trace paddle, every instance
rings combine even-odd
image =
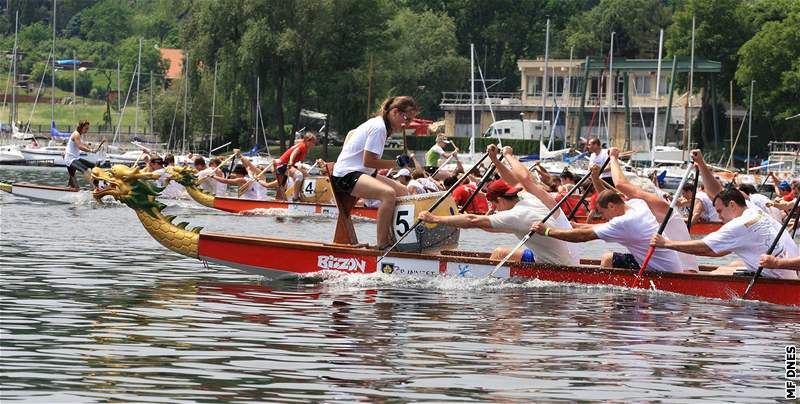
[[[232,154],[220,163],[217,167],[218,168],[219,168],[225,165],[226,163],[237,155],[239,151],[239,149],[234,149]],[[196,185],[200,185],[208,179],[212,177],[212,175],[210,175],[196,181]]]
[[[468,207],[479,193],[484,185],[492,178],[496,169],[493,165],[492,167],[488,168],[481,179],[477,185],[475,190],[469,197],[463,205],[459,210],[459,213],[464,213]],[[497,161],[502,161],[504,157],[502,153]]]
[[[766,253],[766,254],[771,256],[778,243],[789,222],[794,215],[800,202],[800,197],[795,199],[795,202],[791,210],[784,220],[780,229],[772,243]],[[752,288],[759,277],[764,267],[759,266],[756,271],[742,296],[742,299],[746,299]]]
[[[573,220],[579,208],[584,202],[589,193],[591,192],[592,188],[590,185],[582,194],[580,199],[569,213],[567,217],[569,221]],[[572,194],[584,181],[586,179],[592,174],[590,170],[573,188],[568,195]],[[607,158],[603,164],[600,169],[600,174],[604,171],[608,164],[611,158]],[[601,192],[603,190],[597,190],[597,192]]]
[[[664,233],[665,228],[673,213],[676,203],[679,198],[677,192],[673,197],[665,216],[660,225],[657,233],[660,235]],[[640,269],[636,277],[637,281],[637,285],[641,282],[642,276],[647,267],[656,247],[651,245],[643,261]],[[678,191],[682,189],[692,170],[692,165],[690,164],[685,173],[678,187]]]
[[[272,166],[274,165],[275,160],[273,159],[269,164],[254,177],[249,180],[238,188],[237,193],[238,197],[241,197],[250,187],[260,177]]]
[[[694,209],[696,200],[697,190],[700,178],[699,177],[699,167],[695,167],[695,178],[693,186],[693,191],[691,201],[690,201],[688,217],[687,228],[690,232],[692,225]],[[676,194],[682,191],[683,181],[681,185],[676,192]],[[691,165],[689,168],[691,169]]]
[[[235,166],[236,157],[237,153],[234,153],[232,157],[231,163],[229,169],[225,174],[225,178],[227,179],[234,168]],[[219,165],[222,166],[222,164]]]
[[[448,164],[453,157],[455,157],[456,154],[454,152],[453,154],[445,160],[445,162],[440,165],[430,176],[430,177],[434,178],[436,174],[440,171],[442,167]]]
[[[575,193],[578,188],[591,176],[591,169],[587,174],[582,177],[569,192],[562,197],[559,201],[546,215],[539,223],[545,223],[563,204],[571,195]],[[530,239],[534,233],[531,229],[519,242],[498,264],[487,276],[488,277],[492,276],[508,261],[510,257]],[[601,173],[607,165],[610,159],[610,158],[605,161],[600,170]]]
[[[433,212],[453,191],[456,187],[468,177],[468,172],[464,172],[460,178],[427,210]],[[378,263],[389,254],[405,237],[416,229],[422,222],[418,217],[412,226],[390,247],[386,250],[382,256],[377,259]],[[475,165],[475,167],[479,165],[490,155],[486,152]]]

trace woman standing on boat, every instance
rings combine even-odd
[[[64,155],[65,163],[67,167],[69,177],[68,182],[68,186],[72,188],[80,188],[75,175],[79,169],[84,175],[88,183],[92,183],[90,172],[95,165],[89,161],[80,157],[80,152],[83,151],[89,153],[96,153],[105,141],[105,139],[102,139],[100,145],[93,149],[86,144],[82,142],[82,135],[89,131],[90,124],[88,120],[80,120],[75,130],[71,135],[66,146]]]
[[[377,115],[362,124],[347,135],[341,152],[334,166],[332,177],[332,186],[338,191],[359,198],[381,200],[377,221],[377,249],[386,249],[391,243],[390,226],[397,196],[408,195],[407,189],[400,184],[388,178],[376,175],[377,170],[407,166],[410,158],[404,155],[398,156],[397,161],[381,159],[388,136],[400,129],[402,125],[410,122],[416,115],[417,106],[413,98],[408,96],[399,96],[385,99]]]

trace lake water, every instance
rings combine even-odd
[[[127,206],[43,204],[3,193],[0,199],[0,311],[0,397],[2,401],[39,403],[132,401],[143,402],[406,402],[410,401],[507,402],[606,400],[617,402],[649,401],[772,402],[783,398],[784,345],[800,343],[800,310],[767,304],[731,302],[616,288],[438,278],[401,278],[382,275],[338,275],[277,282],[179,256],[153,241]],[[331,218],[287,217],[279,212],[235,215],[203,208],[190,201],[170,202],[168,212],[211,231],[329,241],[335,224]],[[0,180],[65,184],[65,169],[0,167]],[[513,245],[516,238],[465,230],[461,236],[464,249],[487,251],[495,245]],[[584,257],[598,257],[610,247],[600,241],[580,246]],[[374,224],[362,221],[355,224],[362,239],[374,239]]]

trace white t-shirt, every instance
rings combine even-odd
[[[383,119],[380,115],[368,120],[355,129],[347,138],[340,154],[334,166],[333,172],[333,176],[342,177],[352,172],[359,171],[368,174],[372,174],[374,169],[365,167],[363,163],[365,150],[375,154],[380,158],[384,150],[385,143],[387,139],[387,130]]]
[[[417,180],[425,189],[428,192],[439,192],[441,191],[438,186],[434,181],[427,177],[422,177]]]
[[[261,183],[257,181],[253,181],[251,186],[243,193],[241,197],[242,199],[261,200],[265,199],[267,194],[267,190]],[[244,178],[249,181],[253,178],[247,174]]]
[[[721,221],[719,216],[710,197],[703,191],[697,191],[696,198],[702,202],[703,211],[701,214],[701,221],[706,222],[717,222]]]
[[[759,210],[752,208],[747,208],[742,215],[725,224],[717,231],[707,235],[701,240],[715,253],[726,251],[735,253],[746,265],[749,270],[757,271],[760,255],[765,254],[780,230],[781,224]],[[781,258],[790,258],[797,257],[800,252],[788,232],[784,231],[779,242],[772,254]],[[762,273],[764,277],[788,279],[798,279],[797,271],[774,270],[765,268]]]
[[[169,199],[183,199],[188,196],[184,187],[175,181],[171,180],[171,175],[163,168],[154,171],[152,172],[160,174],[159,179],[155,181],[159,187],[165,187],[160,194],[160,198]]]
[[[225,196],[227,189],[227,185],[218,181],[213,178],[213,176],[215,169],[211,167],[207,167],[207,168],[197,173],[197,177],[198,181],[202,180],[200,187],[206,192],[216,196]]]
[[[425,187],[418,180],[414,179],[410,180],[407,186],[409,192],[413,192],[413,194],[422,194],[427,193],[427,191]]]
[[[646,203],[640,199],[632,199],[626,202],[627,209],[624,215],[613,218],[606,223],[594,226],[594,231],[599,238],[608,242],[616,242],[625,246],[641,266],[650,246],[649,244],[653,234],[657,233],[659,225]],[[682,272],[681,264],[678,255],[675,251],[662,248],[656,248],[652,256],[648,268],[654,270],[664,272]]]
[[[609,157],[606,149],[601,149],[600,153],[592,153],[589,158],[592,164],[596,165],[601,168],[605,162]],[[599,178],[611,178],[612,176],[610,170],[601,173]]]
[[[749,195],[749,201],[761,210],[769,215],[774,219],[778,221],[782,219],[780,210],[774,207],[767,207],[767,203],[772,201],[768,197],[762,194],[757,193]]]
[[[492,228],[506,230],[514,234],[520,239],[529,233],[532,224],[541,220],[550,210],[536,197],[526,192],[518,193],[520,200],[512,209],[498,212],[488,217]],[[575,266],[579,264],[579,259],[571,244],[567,242],[535,233],[526,243],[526,246],[534,252],[537,262]],[[563,212],[558,211],[545,222],[550,226],[560,229],[571,229],[572,227]]]
[[[71,135],[66,146],[64,155],[65,165],[68,166],[74,161],[79,159],[81,151],[78,147],[76,142],[74,142]]]
[[[668,240],[683,241],[691,240],[690,234],[683,217],[676,211],[674,211],[664,230],[663,234]],[[687,269],[698,270],[698,264],[695,256],[693,255],[680,252],[677,252],[682,268]]]

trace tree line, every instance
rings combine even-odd
[[[388,95],[414,95],[421,107],[420,116],[434,119],[443,116],[438,106],[442,91],[469,91],[469,46],[474,43],[478,61],[486,77],[502,79],[492,91],[518,91],[520,80],[516,60],[544,55],[546,21],[551,21],[550,54],[553,58],[607,56],[611,32],[615,32],[614,55],[622,58],[654,58],[658,54],[658,29],[665,28],[665,57],[689,56],[692,16],[696,19],[696,56],[722,62],[722,73],[699,80],[714,80],[721,103],[728,99],[728,82],[735,81],[735,104],[748,105],[750,80],[755,80],[754,127],[762,142],[768,139],[800,139],[800,119],[785,120],[800,112],[800,13],[800,2],[793,0],[427,0],[255,0],[177,1],[59,0],[56,25],[58,57],[74,49],[80,58],[93,60],[99,71],[84,89],[101,100],[115,85],[117,60],[124,68],[123,91],[132,78],[140,38],[144,38],[142,73],[156,72],[156,86],[155,129],[163,138],[183,132],[184,98],[188,86],[186,134],[198,141],[211,132],[212,92],[216,73],[215,143],[230,141],[245,148],[260,142],[255,138],[256,94],[260,94],[260,111],[268,133],[285,147],[293,130],[303,126],[299,112],[304,108],[330,114],[330,127],[343,134],[357,125]],[[1,45],[10,51],[13,37],[15,11],[20,10],[21,23],[19,48],[26,53],[18,68],[24,72],[39,73],[50,50],[52,0],[10,1],[9,11],[0,18]],[[160,59],[157,47],[183,48],[189,55],[188,85],[180,79],[164,84],[162,76],[168,66]],[[704,104],[697,124],[704,147],[713,147],[710,98],[696,81],[695,90],[702,93]],[[686,78],[680,78],[679,87],[686,89]]]

